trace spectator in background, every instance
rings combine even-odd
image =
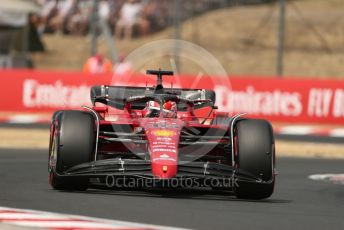
[[[54,0],[48,0],[44,2],[42,2],[43,5],[41,13],[41,17],[44,25],[44,28],[41,29],[46,33],[53,32],[51,26],[50,28],[50,23],[51,19],[57,15],[58,11],[58,3]]]
[[[122,33],[124,30],[124,38],[129,40],[132,36],[133,32],[133,27],[139,22],[141,11],[142,13],[142,4],[140,1],[134,0],[129,0],[125,3],[124,3],[120,11],[119,19],[116,25],[116,27],[115,34],[117,38],[121,38],[122,37]]]
[[[140,36],[145,36],[149,34],[150,30],[149,12],[150,9],[152,9],[151,5],[152,6],[154,7],[155,5],[153,1],[146,1],[145,4],[142,4],[142,8],[140,13],[138,19],[137,25],[139,30]]]
[[[29,23],[30,23],[34,26],[39,37],[43,34],[44,30],[44,24],[42,19],[38,14],[34,13],[33,13],[29,15]]]
[[[172,24],[174,13],[174,1],[170,0],[97,0],[98,6],[98,14],[102,22],[108,23],[110,28],[115,28],[114,33],[117,37],[121,38],[123,33],[125,38],[128,39],[135,35],[144,36],[150,33],[155,32]],[[94,0],[34,0],[43,7],[40,19],[43,22],[38,25],[38,31],[48,33],[63,32],[64,34],[79,35],[86,35],[89,31],[91,18]],[[181,8],[180,10],[183,21],[184,20],[212,9],[218,8],[224,5],[224,0],[201,0],[193,1],[181,1]]]
[[[99,2],[98,9],[98,14],[100,18],[101,19],[107,21],[109,21],[111,11],[110,13],[110,5],[108,1],[106,0],[102,0]]]
[[[38,30],[40,28],[41,24],[40,18],[36,15],[36,14],[33,13],[29,14],[29,35],[28,33],[29,40],[28,47],[30,52],[42,52],[45,50],[44,45],[41,40],[40,33]]]
[[[168,10],[168,5],[166,2],[153,0],[149,0],[145,5],[143,10],[142,17],[144,21],[141,25],[141,33],[144,37],[147,33],[154,32],[158,30],[167,26],[168,24],[168,17],[169,19]]]
[[[74,14],[74,12],[77,8],[78,1],[76,0],[50,0],[44,5],[42,13],[42,16],[45,22],[46,27],[45,30],[47,32],[51,32],[66,33],[66,26],[70,17]]]
[[[66,20],[66,27],[65,32],[72,35],[83,35],[87,34],[89,21],[89,17],[91,13],[92,1],[90,0],[77,0],[74,6],[73,5],[73,10],[71,10]]]
[[[118,76],[119,75],[130,75],[133,71],[133,69],[131,63],[124,59],[126,58],[126,57],[124,53],[120,53],[118,56],[117,62],[114,66],[113,69],[114,77]]]
[[[115,28],[118,20],[121,7],[124,1],[125,0],[108,0],[109,2],[110,13],[109,22],[111,28]]]
[[[111,61],[103,57],[100,53],[89,58],[88,59],[84,65],[83,70],[84,72],[93,74],[106,73],[111,73],[112,71],[112,65]]]

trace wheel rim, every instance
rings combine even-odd
[[[50,173],[54,172],[54,169],[56,169],[57,157],[57,143],[55,131],[53,136],[51,150],[49,156],[48,169]]]

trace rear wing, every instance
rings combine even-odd
[[[95,86],[91,88],[91,95],[90,95],[92,103],[95,104],[96,99],[100,97],[106,97],[112,100],[117,101],[123,101],[127,98],[137,96],[150,95],[154,94],[155,88],[151,87],[138,87],[116,86],[109,86],[104,85],[100,86]],[[177,95],[185,99],[193,101],[196,100],[211,100],[215,105],[216,95],[213,90],[197,89],[165,88],[164,90],[166,94]]]

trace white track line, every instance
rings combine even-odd
[[[339,128],[337,129],[332,129],[330,132],[330,136],[335,137],[344,137],[344,128]]]
[[[304,135],[312,133],[315,130],[311,127],[307,126],[284,126],[286,127],[282,127],[279,131],[279,134],[285,134],[300,135]]]
[[[18,226],[33,227],[49,229],[65,229],[100,230],[130,229],[131,230],[139,229],[162,230],[179,230],[182,228],[178,228],[163,226],[137,223],[135,222],[131,222],[112,220],[82,216],[62,214],[47,212],[38,211],[32,210],[26,210],[3,207],[0,207],[0,223],[10,224]]]
[[[16,123],[20,124],[24,124],[39,123],[43,118],[41,116],[33,115],[16,115],[9,118],[8,123],[12,123],[16,124]]]
[[[331,182],[337,184],[343,184],[344,186],[344,174],[332,174],[328,173],[326,174],[314,174],[309,176],[308,178],[312,180],[321,181],[326,181]]]

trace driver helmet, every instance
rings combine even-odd
[[[154,101],[148,101],[146,104],[146,106],[144,110],[144,116],[147,117],[158,117],[160,112],[160,107],[159,103],[158,103]]]
[[[164,103],[163,108],[163,113],[164,117],[171,118],[176,118],[177,116],[177,107],[176,102],[172,101],[168,101]]]

